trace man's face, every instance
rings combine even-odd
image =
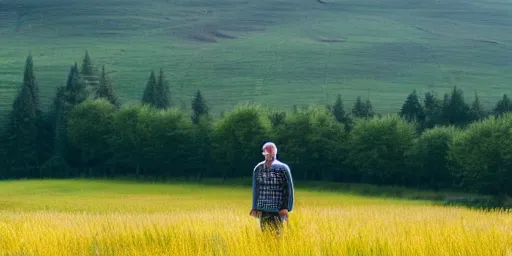
[[[268,147],[264,149],[263,154],[264,155],[266,160],[272,160],[275,156],[275,151],[272,147]]]

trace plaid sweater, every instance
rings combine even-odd
[[[290,212],[293,208],[294,198],[294,188],[293,181],[290,169],[287,165],[275,159],[270,167],[265,167],[265,160],[257,164],[253,171],[252,184],[252,209],[270,212],[277,212],[282,209],[286,209]]]

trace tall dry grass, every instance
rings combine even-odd
[[[48,188],[42,190],[26,186],[24,191],[38,191],[40,201],[36,194],[27,192],[18,196],[9,195],[5,192],[0,192],[0,203],[6,203],[0,210],[0,255],[262,255],[501,255],[512,255],[512,214],[504,211],[478,211],[461,208],[433,206],[427,203],[367,198],[331,193],[296,191],[297,205],[281,238],[260,232],[258,220],[249,217],[250,198],[246,198],[251,192],[247,189],[234,190],[212,187],[194,190],[185,186],[169,190],[162,186],[161,190],[152,188],[145,194],[140,188],[131,194],[126,189],[113,185],[87,190],[87,185],[82,185],[82,192],[56,192]]]

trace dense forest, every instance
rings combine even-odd
[[[470,104],[465,101],[463,91],[457,87],[440,97],[433,91],[420,96],[414,91],[407,97],[398,113],[382,115],[374,112],[370,99],[357,98],[353,106],[344,106],[341,91],[335,102],[305,108],[273,109],[258,104],[241,104],[215,118],[210,113],[207,101],[198,90],[189,110],[174,106],[170,100],[171,92],[163,69],[150,73],[145,90],[141,92],[140,103],[123,104],[117,97],[104,67],[97,68],[86,51],[84,58],[70,67],[67,83],[57,89],[51,107],[42,111],[39,95],[39,87],[32,57],[28,56],[19,92],[12,105],[7,124],[1,135],[0,179],[36,178],[113,177],[135,177],[141,179],[159,179],[177,178],[200,179],[209,177],[226,178],[251,177],[254,166],[262,160],[261,145],[267,141],[274,141],[279,149],[278,158],[290,166],[295,180],[315,180],[402,186],[430,189],[453,189],[498,195],[512,195],[512,126],[511,101],[505,93],[490,110],[485,110],[475,94]]]

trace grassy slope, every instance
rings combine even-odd
[[[314,103],[327,103],[333,101],[336,93],[341,92],[347,104],[351,104],[357,95],[371,98],[378,112],[397,111],[408,93],[415,89],[422,93],[432,88],[441,94],[455,85],[464,89],[470,101],[473,97],[473,89],[478,92],[484,104],[493,104],[507,90],[512,77],[508,63],[511,58],[512,27],[511,6],[505,1],[419,1],[357,1],[332,0],[324,6],[313,0],[248,1],[234,0],[221,0],[214,4],[203,1],[161,0],[142,1],[136,0],[81,1],[45,0],[29,0],[23,1],[1,0],[0,8],[0,110],[9,108],[22,75],[25,57],[30,52],[34,55],[37,74],[41,82],[42,96],[47,102],[54,96],[56,85],[64,83],[70,65],[82,57],[85,49],[89,50],[96,64],[105,64],[115,82],[116,90],[124,102],[138,101],[151,69],[164,68],[171,83],[172,99],[177,106],[188,104],[195,90],[201,89],[216,113],[241,101],[251,101],[283,108]],[[345,39],[344,43],[325,43],[320,38]],[[230,39],[213,36],[216,31],[236,38]]]
[[[248,216],[250,205],[250,189],[243,186],[198,185],[175,182],[168,184],[135,184],[131,182],[96,181],[6,181],[0,182],[0,255],[23,254],[34,255],[166,255],[170,254],[189,255],[253,255],[270,254],[291,255],[503,255],[512,248],[510,231],[512,220],[508,212],[484,212],[452,207],[441,207],[432,205],[427,202],[365,197],[341,193],[322,191],[311,191],[303,187],[296,190],[296,204],[291,216],[289,230],[280,244],[269,244],[266,237],[260,235],[257,221]]]

